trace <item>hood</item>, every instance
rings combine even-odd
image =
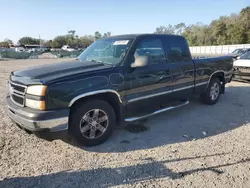
[[[243,67],[250,67],[250,60],[246,59],[238,59],[240,60],[236,60],[234,63],[234,66]]]
[[[101,63],[89,62],[73,61],[71,62],[67,62],[57,63],[46,65],[37,66],[22,70],[18,71],[12,72],[11,79],[14,81],[21,82],[21,80],[30,80],[43,83],[53,80],[61,78],[64,78],[68,76],[73,76],[77,74],[86,73],[92,71],[96,71],[105,69],[109,68],[113,68],[112,67],[111,65],[105,65]]]

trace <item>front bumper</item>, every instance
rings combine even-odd
[[[35,134],[40,137],[43,137],[49,139],[50,135],[57,135],[55,134],[50,134],[65,131],[67,131],[68,127],[69,111],[69,109],[58,110],[44,111],[43,111],[32,109],[25,107],[20,107],[14,104],[11,100],[9,96],[7,96],[6,99],[8,116],[16,123],[17,123],[19,127],[29,132],[31,132]]]
[[[250,73],[235,72],[234,72],[233,76],[233,80],[246,81],[250,81]]]

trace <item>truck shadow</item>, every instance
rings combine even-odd
[[[200,172],[209,171],[218,175],[225,173],[221,168],[223,167],[227,167],[243,163],[249,162],[250,158],[229,163],[225,163],[211,166],[201,167],[191,169],[183,171],[175,172],[167,168],[168,163],[187,161],[191,163],[198,159],[213,158],[219,157],[227,155],[227,153],[219,153],[203,156],[199,156],[182,158],[160,161],[156,161],[151,158],[144,159],[135,165],[128,166],[120,165],[124,167],[112,168],[101,167],[97,169],[86,170],[82,171],[64,171],[52,174],[36,176],[37,177],[20,177],[5,179],[2,181],[0,181],[0,187],[8,188],[12,188],[16,187],[20,188],[37,187],[35,188],[52,187],[59,187],[63,188],[78,187],[106,187],[117,186],[127,184],[133,184],[139,182],[144,182],[152,180],[156,180],[162,178],[167,178],[170,180],[175,180],[180,179],[188,175],[194,174]]]
[[[219,101],[216,105],[209,106],[201,103],[198,96],[194,96],[191,100],[189,105],[184,107],[167,112],[150,118],[146,121],[142,122],[138,122],[135,124],[126,124],[119,126],[110,139],[104,143],[98,146],[87,148],[83,148],[84,150],[98,152],[124,152],[134,150],[148,149],[164,145],[201,139],[208,137],[217,135],[237,128],[250,122],[250,102],[249,98],[250,94],[250,87],[244,87],[227,87],[225,95],[222,95]]]

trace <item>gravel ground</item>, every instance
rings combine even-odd
[[[120,126],[115,132],[112,138],[102,145],[91,148],[80,148],[59,140],[49,142],[27,134],[10,121],[6,114],[4,100],[6,89],[6,82],[11,71],[39,64],[52,63],[59,60],[21,60],[17,61],[0,61],[0,68],[0,166],[0,188],[21,187],[21,188],[46,187],[144,187],[220,187],[225,188],[230,187],[250,187],[250,122],[250,99],[250,85],[246,83],[233,82],[227,85],[226,94],[221,97],[219,103],[213,106],[202,105],[196,96],[191,101],[190,105],[151,118],[140,124],[144,126],[143,132],[131,131],[128,125]]]

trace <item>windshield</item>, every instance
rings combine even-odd
[[[244,53],[244,49],[237,49],[232,52],[234,54],[239,54]]]
[[[239,58],[241,59],[246,59],[250,60],[250,52],[248,52],[246,53]]]
[[[112,39],[107,39],[99,40],[90,45],[87,49],[82,52],[78,58],[81,61],[90,61],[102,63],[106,64],[110,64],[114,65],[120,63],[123,59],[128,51],[129,48],[133,40],[134,39],[122,38],[110,38]]]

